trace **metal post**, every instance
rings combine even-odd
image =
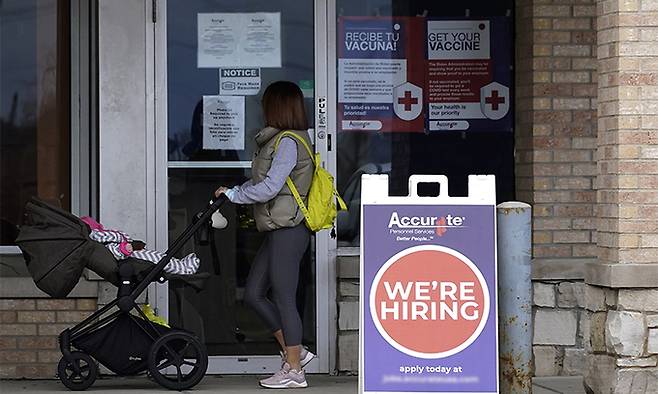
[[[497,223],[499,318],[499,330],[500,392],[508,394],[525,393],[532,393],[532,376],[534,372],[532,345],[532,291],[531,268],[531,206],[521,202],[506,202],[497,205]]]

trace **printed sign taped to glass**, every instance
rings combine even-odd
[[[338,25],[338,128],[344,131],[419,132],[466,131],[512,131],[511,93],[512,73],[511,69],[512,51],[511,19],[506,17],[492,17],[484,19],[441,19],[420,17],[340,17]]]

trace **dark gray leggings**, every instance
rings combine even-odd
[[[253,262],[247,279],[245,295],[245,302],[252,307],[265,322],[273,332],[282,329],[286,346],[293,346],[300,345],[302,340],[302,323],[296,305],[296,296],[300,263],[309,243],[310,233],[303,223],[294,227],[275,230],[268,232]],[[267,291],[272,288],[272,300],[267,299]]]

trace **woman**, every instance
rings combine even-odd
[[[314,355],[301,346],[302,334],[302,323],[296,305],[296,295],[300,262],[309,244],[310,234],[304,223],[304,216],[285,182],[288,177],[292,179],[302,198],[306,199],[313,174],[313,162],[302,144],[289,135],[280,139],[282,131],[291,131],[311,145],[307,132],[308,124],[305,113],[302,92],[295,83],[280,80],[268,86],[264,93],[262,103],[266,127],[256,135],[257,149],[252,162],[252,178],[243,184],[229,189],[222,186],[215,193],[218,197],[222,192],[233,202],[239,204],[254,204],[254,217],[258,231],[266,232],[266,237],[253,262],[246,283],[245,302],[255,309],[271,330],[282,349],[282,369],[271,377],[260,381],[261,386],[269,388],[289,388],[308,387],[302,367],[312,360]],[[272,291],[272,301],[266,296],[270,287]]]

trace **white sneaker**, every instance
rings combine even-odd
[[[302,346],[300,353],[300,363],[302,368],[304,367],[313,360],[316,356],[316,355],[309,351],[306,347]],[[281,351],[280,350],[281,360],[281,367],[283,368],[284,365],[287,361],[287,357],[285,352]]]
[[[304,371],[298,371],[291,369],[289,363],[284,363],[283,367],[276,373],[270,377],[259,381],[259,383],[262,387],[274,389],[297,388],[304,388],[308,387]]]

